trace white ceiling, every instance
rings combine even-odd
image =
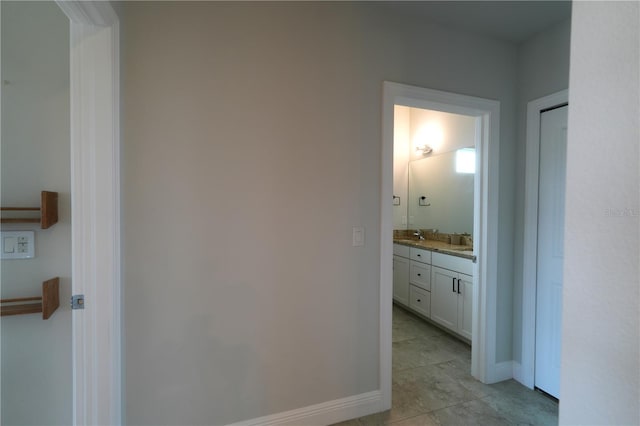
[[[537,0],[531,1],[477,1],[396,1],[385,4],[397,12],[406,13],[422,17],[426,22],[432,22],[452,27],[461,30],[481,34],[508,41],[518,43],[554,24],[570,18],[571,14],[571,1],[562,0],[550,1]]]

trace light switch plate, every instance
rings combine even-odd
[[[363,246],[364,244],[365,235],[364,228],[362,227],[353,227],[352,242],[353,247],[359,246]]]
[[[0,231],[0,237],[2,241],[1,247],[1,259],[28,259],[34,257],[35,235],[34,231]]]

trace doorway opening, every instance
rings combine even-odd
[[[474,185],[476,170],[475,146],[480,134],[481,120],[477,117],[395,104],[394,109],[394,220],[393,297],[394,303],[470,343],[472,338],[472,299],[474,217]]]
[[[46,48],[47,67],[31,68],[29,77],[24,70],[14,69],[18,77],[11,89],[15,94],[31,91],[29,110],[19,115],[30,118],[36,110],[40,114],[53,105],[54,114],[46,114],[46,120],[31,119],[30,127],[41,128],[46,124],[69,126],[64,140],[70,143],[66,162],[70,180],[69,187],[60,189],[60,197],[68,202],[60,222],[49,233],[70,225],[71,259],[70,273],[58,271],[68,292],[61,295],[60,308],[51,318],[49,325],[69,315],[71,321],[65,323],[69,351],[64,357],[58,352],[54,359],[65,361],[65,380],[48,382],[69,397],[49,393],[39,400],[37,411],[28,407],[18,414],[40,415],[59,424],[121,424],[120,282],[119,81],[119,30],[118,17],[109,2],[60,1],[33,5],[3,3],[2,7],[20,8],[33,25],[26,28],[33,33],[16,35],[12,39],[21,41],[16,50],[20,56],[33,53],[18,50],[30,47],[23,40],[36,38],[38,48]],[[63,308],[70,301],[70,294],[84,297],[84,309]],[[16,381],[40,387],[37,392],[30,392],[30,396],[37,398],[48,389],[37,382],[21,378]],[[65,28],[65,53],[49,47],[59,41],[59,28]],[[61,334],[47,333],[47,339],[37,341],[43,346],[51,339],[60,339]],[[51,130],[46,137],[27,138],[21,137],[16,139],[50,142]],[[60,26],[43,18],[55,15],[62,17]],[[2,65],[23,66],[29,62],[13,60]],[[45,33],[46,45],[42,43],[42,32],[56,30],[56,37]],[[61,60],[65,62],[64,76],[59,73]],[[58,86],[42,84],[54,78]],[[31,350],[38,355],[47,354],[46,350]],[[21,423],[42,423],[22,418]],[[70,110],[60,116],[66,103]],[[34,74],[44,72],[46,79]],[[50,161],[52,155],[40,156]],[[64,88],[59,87],[61,80],[65,80]],[[59,149],[54,159],[64,152]],[[60,244],[51,245],[60,251]],[[63,171],[58,171],[54,183]],[[8,28],[2,27],[3,37]],[[55,64],[55,72],[48,68]],[[46,329],[61,331],[58,327]]]
[[[497,247],[497,225],[498,159],[499,137],[499,102],[429,89],[389,82],[384,82],[383,102],[382,186],[381,193],[380,324],[380,365],[382,409],[391,409],[391,378],[393,274],[393,237],[394,219],[392,199],[396,202],[393,191],[394,131],[394,113],[397,106],[454,114],[472,118],[474,123],[476,156],[476,172],[473,187],[473,254],[477,260],[472,267],[472,284],[471,335],[472,351],[471,374],[483,383],[492,383],[512,377],[511,364],[502,365],[496,361]]]

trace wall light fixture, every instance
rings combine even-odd
[[[416,152],[420,154],[425,155],[429,154],[434,150],[428,145],[424,144],[416,147]]]

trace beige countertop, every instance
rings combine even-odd
[[[433,240],[425,240],[401,238],[394,238],[394,243],[412,247],[424,249],[464,258],[472,260],[474,263],[477,257],[473,255],[473,247],[461,245],[453,245],[445,242]]]

